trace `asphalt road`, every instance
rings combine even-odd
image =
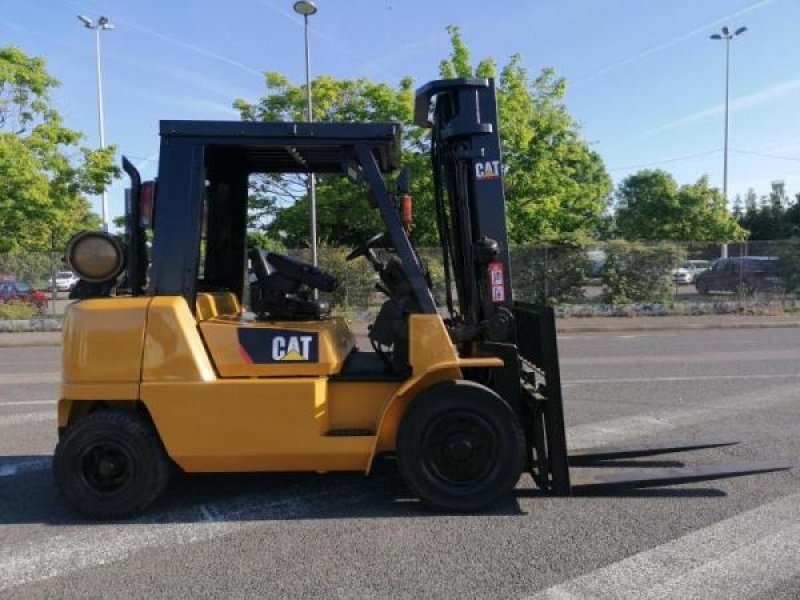
[[[408,495],[389,461],[367,480],[359,475],[188,476],[176,481],[147,518],[108,524],[86,524],[69,512],[56,495],[48,468],[55,440],[54,399],[57,393],[59,350],[55,348],[0,348],[0,598],[184,597],[267,598],[800,598],[800,470],[667,488],[559,498],[540,497],[524,475],[514,497],[482,515],[462,516],[429,513]],[[564,335],[560,341],[570,443],[573,447],[655,440],[734,437],[741,445],[643,461],[663,466],[778,457],[800,465],[800,329],[770,329]]]

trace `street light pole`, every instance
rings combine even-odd
[[[307,120],[310,124],[313,120],[312,94],[310,76],[310,52],[309,39],[308,18],[317,12],[317,6],[309,0],[299,0],[293,4],[293,9],[304,18],[305,64],[305,72],[307,99]],[[314,173],[308,173],[308,187],[310,211],[310,239],[311,261],[314,266],[318,266],[317,243],[317,220],[316,197],[316,185]],[[319,291],[314,290],[315,299]]]
[[[96,46],[96,63],[97,85],[98,124],[99,128],[100,144],[101,150],[105,148],[104,113],[103,91],[102,84],[101,49],[100,34],[101,28],[95,28]],[[104,224],[105,222],[105,213],[104,215]],[[103,209],[105,212],[105,204]]]
[[[101,31],[106,31],[114,29],[114,26],[105,15],[100,17],[95,21],[83,15],[79,15],[78,19],[83,23],[85,27],[95,31],[97,92],[98,118],[100,148],[105,150],[104,108],[102,80],[101,44],[100,35]],[[108,217],[107,194],[105,187],[102,192],[101,209],[101,213],[102,223],[104,231],[108,232],[109,228]]]
[[[744,27],[738,28],[735,32],[731,33],[729,27],[723,26],[720,34],[714,34],[709,37],[713,40],[725,40],[726,46],[725,102],[724,115],[724,147],[723,170],[723,195],[727,208],[728,196],[728,178],[729,114],[730,67],[730,46],[731,40],[745,32],[748,28]],[[727,258],[728,254],[728,243],[723,243],[721,250],[721,258]]]

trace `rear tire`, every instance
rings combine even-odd
[[[142,511],[162,493],[169,480],[171,465],[156,431],[152,424],[139,414],[127,411],[103,410],[80,419],[67,428],[57,446],[54,455],[53,470],[57,486],[64,499],[78,512],[93,519],[108,519],[126,517]]]
[[[414,400],[404,416],[398,432],[397,459],[400,472],[408,488],[431,508],[464,512],[484,509],[510,493],[518,481],[524,467],[526,458],[524,433],[517,417],[507,403],[492,390],[473,382],[459,381],[437,385],[423,392]]]

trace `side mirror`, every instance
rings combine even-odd
[[[410,185],[409,180],[409,171],[407,167],[403,168],[398,177],[396,183],[396,187],[397,195],[404,195],[409,193],[409,189]]]

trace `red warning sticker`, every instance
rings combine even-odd
[[[490,263],[488,268],[490,281],[492,301],[494,303],[501,303],[505,302],[506,298],[504,276],[504,264],[498,260]]]

